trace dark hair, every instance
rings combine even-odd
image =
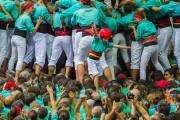
[[[155,80],[154,79],[158,76],[161,78],[164,78],[163,74],[159,69],[158,71],[154,71],[152,75],[151,74],[151,79]]]
[[[112,85],[114,86],[109,86],[107,90],[107,94],[110,96],[111,93],[114,92],[119,93],[119,88],[118,90],[117,86],[116,86]]]
[[[158,102],[158,107],[159,113],[162,113],[166,116],[168,116],[170,111],[171,107],[169,102],[164,100],[162,100]]]
[[[66,110],[61,110],[58,114],[59,117],[58,120],[69,120],[69,112]]]
[[[37,120],[38,116],[37,112],[34,110],[32,110],[29,114],[29,116],[33,116],[29,118],[32,120]]]
[[[178,120],[178,118],[176,114],[177,113],[170,113],[168,117],[168,120]]]
[[[92,78],[88,77],[84,77],[83,80],[83,85],[84,87],[89,84],[95,85],[94,84],[94,80],[93,82]]]
[[[63,87],[66,87],[69,81],[73,80],[69,78],[65,78],[67,79],[64,79],[62,83]]]
[[[67,78],[64,76],[66,75],[56,75],[53,80],[53,83],[56,85],[57,84],[59,80]]]
[[[17,108],[16,107],[12,107],[8,113],[7,118],[6,120],[13,120],[15,117],[17,110]]]
[[[18,80],[18,84],[20,85],[28,80],[25,79],[27,78],[21,77],[19,77]]]
[[[39,94],[40,96],[40,88],[39,88],[36,86],[31,86],[27,89],[27,93],[34,93],[36,96],[37,98]]]
[[[66,103],[63,103],[59,104],[57,108],[58,108],[58,112],[63,106],[65,107],[69,107],[71,110],[71,105],[70,105]]]
[[[17,91],[23,92],[22,88],[21,87],[18,87],[14,88],[14,91],[19,90]]]
[[[127,14],[131,13],[133,10],[133,9],[132,5],[124,5],[124,12]]]
[[[124,78],[119,78],[121,79],[117,79],[117,81],[122,87],[123,85],[123,84],[126,79]]]
[[[27,1],[26,3],[21,4],[20,9],[20,14],[18,15],[22,15],[24,12],[25,7],[29,5],[31,2]]]
[[[71,87],[75,86],[79,88],[80,91],[82,88],[82,84],[78,81],[72,80],[68,82],[67,87]]]
[[[86,84],[85,89],[89,89],[96,90],[96,87],[94,85],[90,84],[88,85],[87,86]]]
[[[168,68],[170,69],[167,69],[163,72],[167,72],[171,75],[173,75],[174,74],[175,76],[175,72],[173,68]]]
[[[25,105],[25,97],[24,93],[20,92],[17,94],[16,95],[14,100],[22,100]]]
[[[180,94],[180,91],[178,90],[174,90],[169,93],[171,94]]]
[[[120,100],[120,94],[115,92],[112,92],[110,95],[111,102],[112,101],[119,102]]]
[[[48,106],[48,102],[50,102],[50,96],[48,95],[46,95],[43,100],[44,106]]]
[[[38,115],[40,119],[43,119],[47,116],[48,112],[46,108],[44,107],[40,107],[38,110]]]
[[[28,76],[27,81],[28,81],[32,78],[33,81],[37,76],[38,78],[38,75],[34,73],[32,73]]]
[[[19,106],[21,110],[24,106],[23,101],[21,100],[17,100],[12,103],[12,107],[18,106],[18,108]]]
[[[139,118],[138,117],[133,115],[133,116],[130,117],[130,120],[139,120]]]
[[[25,98],[26,98],[26,105],[29,106],[32,101],[35,101],[36,95],[33,93],[28,93]]]

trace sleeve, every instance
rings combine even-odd
[[[152,7],[156,7],[156,5],[154,4],[158,3],[154,0],[149,0],[151,1],[146,2],[142,7],[146,9],[147,10],[151,10]],[[157,7],[158,7],[158,6],[157,5]]]
[[[138,26],[136,33],[135,39],[138,41],[141,41],[142,40],[143,28],[140,27],[142,26]]]
[[[25,24],[27,27],[28,31],[32,32],[35,28],[32,22],[30,17],[28,18],[26,18],[24,22],[25,22]]]
[[[0,21],[2,21],[7,22],[8,20],[8,15],[3,14],[5,13],[0,13]]]
[[[81,5],[79,4],[77,4],[73,6],[62,12],[60,15],[61,18],[64,19],[67,17],[74,16],[72,15],[76,12],[75,11],[81,8]]]
[[[19,15],[17,7],[16,7],[15,3],[11,5],[13,5],[13,6],[10,13],[13,19],[13,21],[17,21],[15,20],[17,19]]]
[[[73,25],[77,25],[77,22],[76,11],[71,19],[71,24]]]
[[[136,5],[133,6],[133,8],[141,8],[143,5],[144,4],[140,1],[138,1],[134,0],[135,3],[136,1]]]
[[[116,21],[117,27],[121,26],[126,27],[127,26],[125,22],[124,22],[122,18],[118,19],[116,19]]]
[[[46,9],[42,10],[42,16],[40,17],[42,17],[44,21],[49,22],[47,21],[51,20],[51,14],[50,16],[48,9],[47,11],[47,7]]]
[[[174,11],[175,5],[169,4],[165,5],[162,5],[160,8],[162,12],[169,12],[169,13]]]
[[[108,5],[102,4],[104,3],[99,2],[101,10],[104,12],[106,10],[107,6]]]
[[[107,42],[106,45],[107,48],[112,48],[114,44],[110,42]]]
[[[99,35],[98,37],[94,37],[94,42],[96,43],[100,40]]]
[[[58,120],[58,115],[56,114],[51,114],[51,120]]]

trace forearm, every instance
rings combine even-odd
[[[147,119],[151,118],[150,117],[147,111],[141,106],[140,106],[138,102],[134,102],[135,105],[141,114]]]
[[[50,94],[51,106],[52,104],[51,114],[57,114],[55,103],[54,96],[53,98],[53,93]]]
[[[105,119],[107,120],[111,120],[112,116],[114,115],[114,111],[113,110],[107,115],[106,115]]]
[[[111,112],[112,108],[112,106],[109,100],[107,98],[107,102],[108,112]]]
[[[119,114],[121,113],[117,114],[117,116],[120,120],[124,120],[124,118]]]
[[[51,19],[47,22],[51,25],[53,24],[53,14],[49,14],[51,15]]]
[[[80,99],[78,103],[76,105],[74,110],[74,114],[77,114],[75,113],[79,112],[81,104],[82,104],[82,100]]]
[[[61,24],[65,22],[64,19],[63,20],[60,16]]]
[[[40,23],[37,23],[34,30],[33,29],[32,33],[35,34],[39,27]]]
[[[98,35],[96,29],[92,30],[94,31],[94,36],[97,37],[98,37]]]
[[[131,5],[136,5],[136,2],[132,1],[129,1]]]
[[[56,106],[57,107],[62,98],[61,95],[56,102],[55,104]],[[61,94],[62,94],[62,93],[61,92]]]
[[[8,14],[8,22],[14,21],[13,20],[13,19],[11,15],[3,8],[2,10],[7,16]]]
[[[72,102],[75,108],[76,105],[76,102],[74,98],[73,97]]]
[[[137,29],[133,28],[134,36],[135,38],[136,34],[136,30]]]
[[[101,116],[100,120],[105,120],[105,113],[102,113]]]
[[[106,6],[106,10],[105,10],[107,14],[108,15],[112,15],[112,14],[109,8],[107,7]]]
[[[127,46],[115,45],[113,45],[113,48],[126,49],[127,49]]]
[[[86,100],[85,102],[84,100],[83,104],[85,109],[86,117],[87,119],[91,119],[91,113]]]

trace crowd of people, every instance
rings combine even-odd
[[[175,120],[180,120],[180,43],[179,39],[180,31],[180,0],[169,0],[0,0],[0,120],[92,120]]]

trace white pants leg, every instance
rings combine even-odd
[[[150,45],[152,46],[144,47],[141,58],[140,71],[140,79],[146,80],[146,67],[149,61],[150,57],[151,57],[152,62],[156,68],[157,70],[161,70],[163,74],[164,72],[164,71],[162,67],[158,61],[158,47],[159,49],[158,45]]]
[[[12,54],[9,62],[8,69],[11,70],[14,68],[14,64],[17,58],[17,60],[16,70],[21,70],[22,68],[23,60],[25,55],[26,47],[26,39],[20,36],[14,35],[13,35],[11,43],[12,47]]]
[[[80,40],[78,52],[78,56],[76,64],[78,65],[83,64],[84,65],[85,58],[91,49],[91,45],[94,39],[94,37],[90,36],[84,36],[86,37],[82,37]]]
[[[73,52],[75,52],[75,43],[76,31],[78,29],[74,29],[73,31],[72,29],[72,40]],[[74,62],[75,62],[75,61],[74,60]]]
[[[89,75],[97,76],[95,75],[99,74],[99,76],[102,76],[103,74],[102,67],[101,69],[100,61],[99,60],[95,60],[88,58],[87,57],[88,69]]]
[[[48,59],[48,64],[50,61],[52,53],[52,49],[53,41],[55,37],[55,36],[52,35],[47,33],[47,44],[46,42],[47,47],[46,51]],[[53,74],[56,74],[56,69],[55,67]]]
[[[74,58],[74,62],[77,62],[78,56],[78,50],[79,48],[80,40],[82,37],[82,32],[77,32],[75,38],[75,45]],[[75,70],[77,70],[77,64],[75,64]]]
[[[123,33],[117,33],[113,38],[113,44],[124,46],[128,46],[126,44],[126,41]],[[122,57],[125,63],[131,62],[130,61],[130,57],[129,59],[128,53],[126,49],[120,49],[120,51],[122,55]],[[113,62],[114,66],[117,66],[117,58],[118,48],[112,48],[113,50]]]
[[[13,33],[14,35],[15,28],[8,28],[7,31],[7,41],[8,39],[7,48],[6,58],[10,59],[11,55],[11,49],[12,51],[11,45],[11,41]]]
[[[131,69],[139,69],[141,54],[143,49],[143,45],[142,41],[136,42],[138,41],[132,41],[131,46]]]
[[[175,28],[175,39],[174,50],[174,54],[177,60],[178,66],[179,69],[180,67],[180,28]]]
[[[46,33],[35,32],[37,33],[33,35],[33,41],[35,45],[35,56],[36,60],[35,64],[37,64],[42,67],[43,67],[45,63],[46,53],[46,45],[47,37]]]
[[[59,37],[55,37],[53,44],[52,53],[51,59],[48,65],[49,66],[55,66],[59,58],[63,51],[63,49],[65,53],[67,57],[67,58],[65,66],[68,66],[73,67],[73,55],[72,44],[72,40],[71,36],[57,36]]]
[[[33,41],[33,33],[32,32],[28,32],[29,35],[27,36],[29,36],[27,42],[27,48],[26,53],[24,58],[24,62],[27,64],[29,64],[31,62],[35,55],[35,45]]]
[[[109,48],[104,51],[102,56],[100,60],[100,64],[103,70],[108,67],[109,67],[110,70],[112,75],[112,79],[115,80],[114,70],[113,59],[113,50]]]
[[[6,30],[4,30],[0,29],[0,65],[1,67],[2,63],[4,60],[6,56],[7,42],[7,34]]]
[[[170,64],[167,57],[166,53],[165,53],[170,44],[171,40],[170,38],[172,34],[172,28],[170,25],[169,27],[163,28],[158,28],[158,32],[157,41],[159,48],[158,54],[159,58],[160,61],[163,67],[164,68],[166,69],[171,68]]]

